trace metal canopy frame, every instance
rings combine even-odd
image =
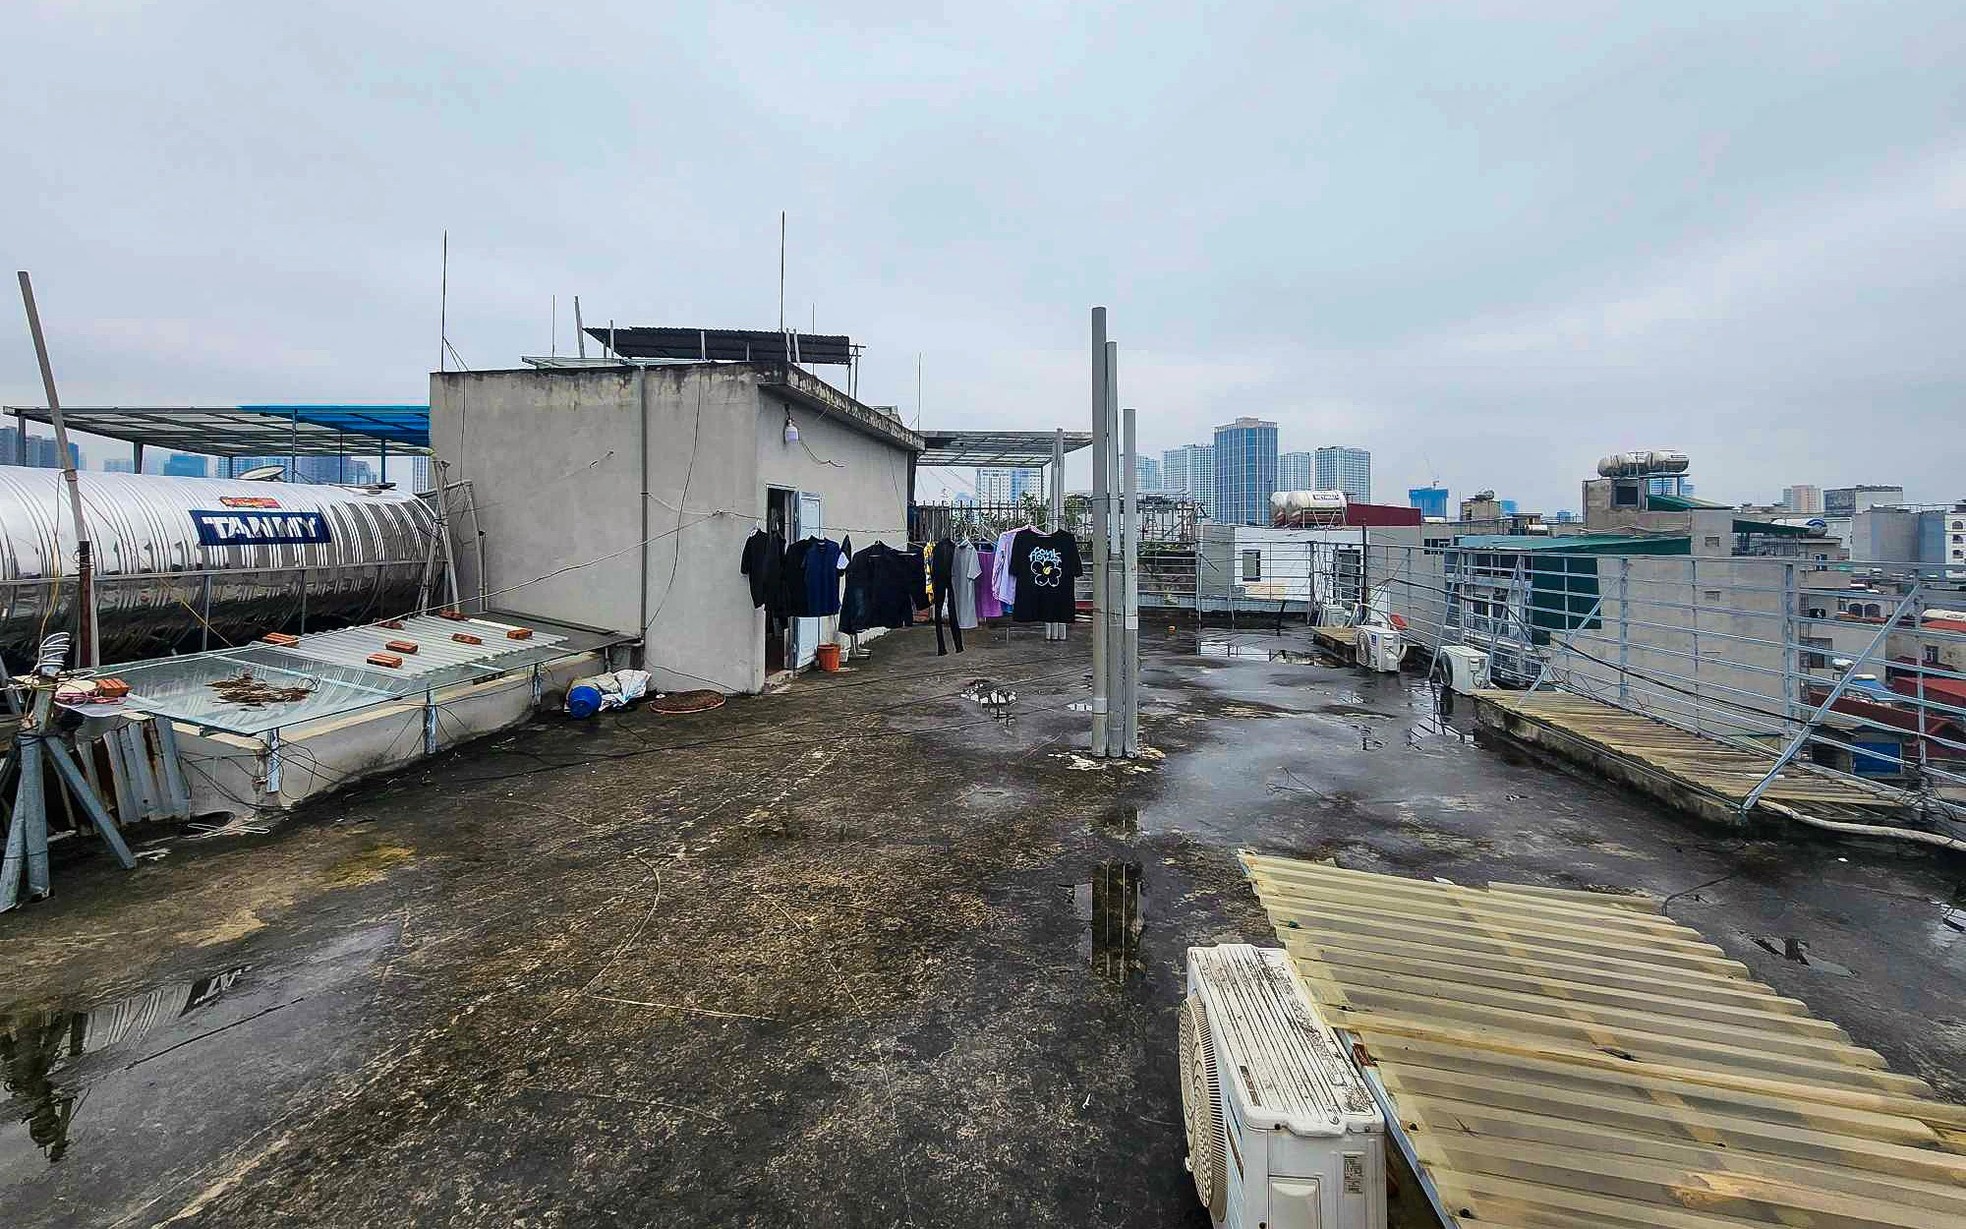
[[[983,468],[1035,468],[1050,464],[1054,458],[1057,431],[958,431],[927,429],[920,432],[926,449],[917,459],[917,466],[973,466]],[[1088,447],[1093,443],[1090,432],[1064,432],[1064,445],[1067,453]]]
[[[214,407],[62,407],[67,427],[132,444],[210,456],[343,456],[372,442],[378,451],[405,454],[429,454],[429,407],[425,405],[324,405],[311,404]],[[20,420],[52,423],[46,407],[9,405],[4,412]]]

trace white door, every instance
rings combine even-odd
[[[792,630],[794,651],[792,662],[794,669],[802,668],[812,663],[822,632],[822,620],[818,618],[801,618],[793,620]],[[821,499],[817,494],[798,492],[795,503],[794,540],[823,534],[823,515]]]

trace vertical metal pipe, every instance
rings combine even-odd
[[[1104,619],[1107,644],[1108,708],[1107,715],[1108,755],[1123,755],[1123,724],[1118,700],[1120,687],[1124,685],[1123,660],[1124,645],[1123,624],[1124,585],[1121,570],[1121,545],[1118,518],[1122,477],[1120,470],[1117,353],[1117,341],[1108,340],[1106,347],[1106,406],[1103,420],[1105,477],[1102,515],[1108,537],[1105,589],[1107,598]]]
[[[1791,561],[1783,564],[1783,678],[1785,727],[1793,723],[1799,714],[1802,698],[1800,673],[1800,639],[1798,578],[1795,563]]]
[[[1093,681],[1091,751],[1096,758],[1107,755],[1108,668],[1107,585],[1106,430],[1110,360],[1108,353],[1106,310],[1102,307],[1092,308],[1092,354],[1091,409],[1093,444],[1091,497],[1093,597],[1092,656]]]
[[[1137,557],[1139,525],[1135,434],[1136,412],[1132,407],[1123,411],[1122,433],[1124,450],[1122,469],[1123,493],[1122,526],[1122,607],[1124,702],[1122,710],[1123,754],[1132,758],[1138,755],[1139,636],[1137,576]]]
[[[649,586],[651,574],[650,547],[650,504],[649,411],[646,386],[646,365],[638,365],[636,372],[636,394],[639,416],[640,528],[639,568],[640,574],[638,628],[636,638],[638,643],[646,639],[650,619]],[[677,528],[681,529],[683,514],[680,505],[683,501],[678,497]]]
[[[1694,734],[1702,733],[1702,710],[1703,689],[1701,683],[1700,608],[1702,595],[1699,589],[1697,573],[1697,556],[1688,556],[1688,604],[1694,608],[1686,612],[1691,628],[1691,687],[1693,694],[1692,711]]]
[[[1629,587],[1630,557],[1622,557],[1619,561],[1618,594],[1619,610],[1619,661],[1618,694],[1621,702],[1628,702],[1630,698],[1630,675],[1629,670],[1630,636]]]
[[[1064,516],[1064,477],[1062,472],[1064,455],[1064,429],[1058,427],[1055,431],[1053,452],[1050,467],[1050,491],[1049,528],[1051,532],[1058,533],[1067,529]],[[1063,640],[1067,638],[1069,623],[1046,624],[1046,639]]]

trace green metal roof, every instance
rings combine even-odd
[[[1615,555],[1689,555],[1691,550],[1691,538],[1686,536],[1644,538],[1613,534],[1586,534],[1573,536],[1517,535],[1466,535],[1456,539],[1455,548],[1504,552]]]

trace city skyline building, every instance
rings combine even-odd
[[[1160,460],[1151,456],[1135,454],[1135,467],[1136,491],[1143,493],[1160,493],[1163,488],[1162,468]]]
[[[1163,453],[1163,490],[1180,494],[1201,505],[1204,516],[1211,515],[1215,506],[1214,445],[1189,444]]]
[[[1317,489],[1342,490],[1349,499],[1371,503],[1371,453],[1367,449],[1343,446],[1325,446],[1314,450],[1314,481]]]
[[[1020,502],[1026,493],[1043,493],[1043,469],[1034,467],[1014,468],[980,467],[975,470],[975,489],[978,502],[984,504],[1014,504]]]
[[[1270,495],[1277,490],[1277,423],[1245,416],[1214,429],[1214,498],[1212,519],[1225,524],[1264,525],[1270,524]]]
[[[60,453],[53,436],[43,436],[28,432],[26,438],[26,466],[42,468],[61,468]],[[15,464],[20,446],[20,429],[15,427],[0,428],[0,463]],[[82,468],[82,455],[77,444],[72,441],[69,445],[70,459],[77,469]]]
[[[1315,470],[1313,454],[1307,451],[1279,453],[1278,459],[1277,490],[1282,491],[1312,490]]]
[[[192,477],[210,477],[212,473],[212,465],[209,458],[199,455],[173,452],[164,457],[157,472],[167,476]]]
[[[1820,515],[1824,510],[1823,492],[1821,487],[1813,484],[1799,484],[1784,487],[1782,491],[1781,506],[1788,511],[1803,515]]]

